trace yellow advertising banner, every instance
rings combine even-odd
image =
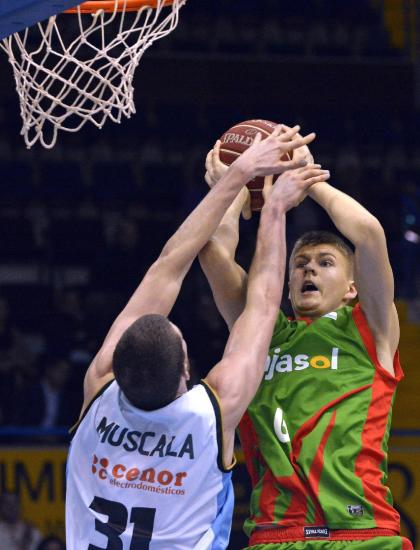
[[[23,517],[37,527],[44,535],[55,534],[64,538],[65,479],[67,447],[0,447],[0,490],[16,492],[20,495]],[[420,550],[420,544],[418,540],[420,533],[420,437],[400,437],[394,436],[391,440],[389,470],[389,484],[393,492],[395,505],[401,516],[401,525],[403,534],[412,540],[416,549]],[[235,513],[229,550],[238,550],[246,544],[246,539],[242,532],[242,524],[247,514],[249,497],[249,480],[239,451],[238,453],[239,463],[234,476],[236,502]]]
[[[415,549],[420,550],[420,440],[420,436],[403,436],[393,435],[390,440],[389,465],[389,473],[388,484],[391,488],[394,499],[394,504],[400,514],[401,520],[401,527],[402,533],[415,543]]]
[[[65,480],[65,472],[68,447],[42,447],[38,448],[28,447],[0,447],[0,491],[16,492],[20,497],[23,517],[34,525],[45,535],[54,534],[63,538],[64,534]]]

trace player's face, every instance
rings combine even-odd
[[[290,271],[289,295],[296,317],[304,317],[317,318],[337,309],[346,304],[357,295],[348,261],[344,255],[339,249],[331,245],[321,244],[319,245],[302,247],[292,260]]]

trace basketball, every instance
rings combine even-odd
[[[260,132],[263,139],[267,138],[274,130],[278,124],[271,121],[259,119],[254,119],[238,123],[225,132],[221,137],[220,159],[223,163],[228,165],[232,164],[238,156],[251,146],[257,133]],[[260,211],[263,205],[262,189],[264,185],[264,177],[257,177],[248,182],[247,186],[251,195],[251,207],[253,211]],[[292,160],[291,154],[286,153],[281,160]]]

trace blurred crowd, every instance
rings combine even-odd
[[[4,492],[0,496],[0,548],[10,550],[65,550],[65,545],[60,538],[52,535],[43,537],[40,532],[23,518],[19,497],[17,494]]]
[[[85,129],[51,150],[25,149],[20,141],[16,97],[11,85],[0,89],[0,238],[0,427],[35,427],[45,431],[71,424],[77,417],[81,402],[84,373],[114,319],[171,233],[206,192],[203,176],[205,155],[214,142],[228,127],[244,119],[264,117],[289,124],[300,123],[304,132],[316,130],[318,137],[312,148],[316,160],[331,171],[332,183],[358,199],[377,216],[385,227],[396,279],[396,296],[413,301],[420,296],[420,187],[417,182],[420,165],[420,114],[410,109],[349,107],[348,112],[308,106],[293,114],[265,106],[262,112],[250,112],[246,106],[221,106],[204,96],[191,103],[170,95],[165,102],[149,99],[132,120],[117,128]],[[179,53],[238,54],[265,56],[332,56],[404,58],[406,51],[395,47],[385,24],[381,2],[360,0],[349,3],[335,3],[313,0],[290,2],[243,0],[240,11],[233,2],[222,2],[212,15],[204,2],[191,3],[176,32],[153,47],[156,56],[176,57]],[[196,375],[203,376],[220,357],[226,337],[226,327],[214,308],[211,294],[197,265],[188,277],[172,318],[186,334]],[[316,227],[330,229],[329,222],[317,206],[308,200],[288,217],[288,245],[303,231]],[[246,268],[252,255],[257,216],[250,222],[242,222],[239,258]],[[186,85],[194,86],[194,74]]]
[[[162,50],[176,49],[181,52],[229,53],[246,55],[337,56],[349,58],[384,57],[401,57],[407,53],[391,44],[384,23],[383,1],[356,0],[351,2],[326,2],[322,0],[299,0],[292,2],[279,2],[275,0],[245,0],[239,4],[220,1],[210,13],[205,2],[188,8],[192,14],[187,20],[181,21],[182,33],[175,33],[157,46]]]

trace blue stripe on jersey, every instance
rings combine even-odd
[[[215,520],[212,525],[212,530],[215,536],[211,549],[212,550],[225,550],[228,546],[232,521],[234,502],[234,495],[232,482],[231,478],[232,474],[226,472],[223,476],[223,489],[218,493],[217,506],[218,512]]]

